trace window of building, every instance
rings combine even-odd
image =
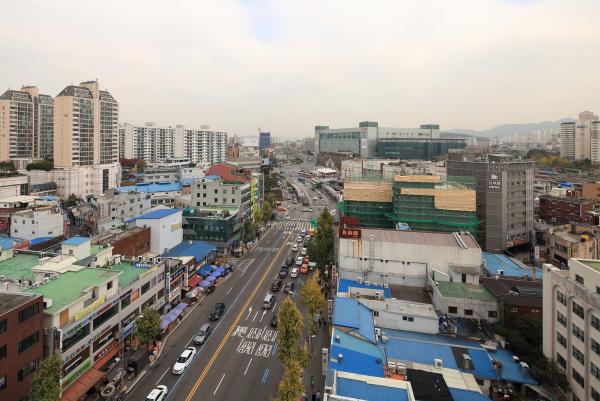
[[[144,295],[150,288],[150,282],[146,282],[148,283],[143,284],[141,288],[141,294]]]
[[[39,331],[38,333],[37,331],[32,334],[19,342],[18,345],[18,352],[20,353],[25,351],[35,344],[39,341]]]
[[[566,305],[567,301],[567,298],[565,294],[560,291],[557,291],[557,299],[561,304]]]
[[[593,314],[591,314],[591,326],[597,330],[599,330],[600,332],[600,318],[597,317]],[[1,333],[1,329],[0,331]]]
[[[128,306],[130,305],[131,301],[131,294],[128,295],[121,299],[121,310],[122,310]]]
[[[26,308],[19,312],[19,322],[23,322],[27,320],[35,315],[39,312],[39,304],[35,303]]]
[[[379,317],[379,311],[373,311],[373,316],[375,317]]]
[[[518,308],[516,307],[511,307],[511,312],[514,313],[518,312]]]
[[[575,381],[583,388],[584,386],[584,379],[578,371],[574,369],[572,371],[572,376]]]
[[[579,283],[583,285],[584,283],[584,278],[581,276],[577,274],[575,274],[575,280]]]
[[[564,369],[566,369],[566,361],[565,359],[561,354],[557,353],[556,356],[556,360],[559,365]]]
[[[597,366],[592,362],[590,363],[590,367],[592,375],[598,379],[600,379],[600,368]]]
[[[473,310],[469,309],[465,309],[464,312],[465,316],[473,316]]]
[[[584,354],[579,349],[574,346],[572,348],[572,353],[573,357],[578,360],[581,364],[584,364]]]
[[[576,337],[582,341],[584,341],[585,335],[584,336],[584,331],[580,328],[577,325],[573,324],[572,331],[575,336]]]
[[[488,317],[491,318],[497,318],[498,316],[498,315],[497,311],[488,311]]]
[[[557,334],[557,342],[562,345],[562,346],[566,348],[567,343],[567,339],[561,334],[558,331]]]
[[[567,323],[567,319],[566,316],[559,311],[557,311],[557,321],[562,325],[566,327]]]
[[[108,281],[106,288],[107,286],[107,291],[113,288],[113,282],[111,281],[109,283]]]
[[[6,331],[7,329],[7,320],[5,319],[1,320],[0,321],[0,333],[2,333]]]
[[[414,318],[410,316],[403,316],[403,321],[414,322]]]
[[[4,359],[6,357],[7,353],[7,345],[2,345],[4,346],[0,347],[0,360]]]
[[[0,391],[1,391],[7,388],[7,377],[5,374],[4,376],[0,376]]]
[[[449,306],[448,309],[448,313],[457,314],[458,312],[457,307],[455,306]]]
[[[18,381],[20,382],[22,381],[36,370],[38,361],[36,360],[29,363],[19,370],[18,375]]]
[[[575,302],[573,302],[572,305],[572,309],[574,313],[578,316],[583,319],[584,317],[584,311],[583,307]]]

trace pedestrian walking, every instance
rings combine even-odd
[[[314,393],[312,393],[311,399],[312,401],[316,401],[316,394]]]
[[[316,399],[316,401],[321,401],[322,399],[320,392],[317,392]]]

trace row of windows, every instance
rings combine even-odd
[[[583,330],[576,325],[574,323],[572,326],[572,331],[575,336],[576,337],[582,341],[585,341],[585,335]]]
[[[579,349],[574,346],[572,348],[572,353],[573,357],[577,360],[583,365],[584,363],[584,354]]]

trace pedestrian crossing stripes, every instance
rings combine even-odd
[[[308,230],[310,227],[310,221],[302,220],[285,220],[281,221],[278,221],[272,226],[277,229],[282,229],[290,231],[299,231]]]

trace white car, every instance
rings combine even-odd
[[[296,267],[295,267],[291,269],[289,276],[292,278],[297,278],[299,273],[299,269]]]
[[[167,398],[166,397],[168,390],[166,386],[162,385],[158,385],[150,392],[145,401],[163,401]]]
[[[297,244],[294,244],[291,249],[292,252],[298,252],[299,249]]]
[[[307,248],[303,247],[300,252],[301,257],[302,256],[306,256],[307,252]]]
[[[289,215],[285,215],[285,218],[286,220],[291,218],[290,217]]]
[[[179,375],[184,373],[184,372],[191,363],[196,355],[196,348],[192,347],[187,347],[180,356],[177,360],[173,368],[173,374]]]
[[[301,266],[303,264],[304,258],[302,257],[297,257],[296,262],[295,261],[296,266]]]
[[[303,239],[301,236],[297,236],[296,238],[296,242],[300,243],[304,240]]]

